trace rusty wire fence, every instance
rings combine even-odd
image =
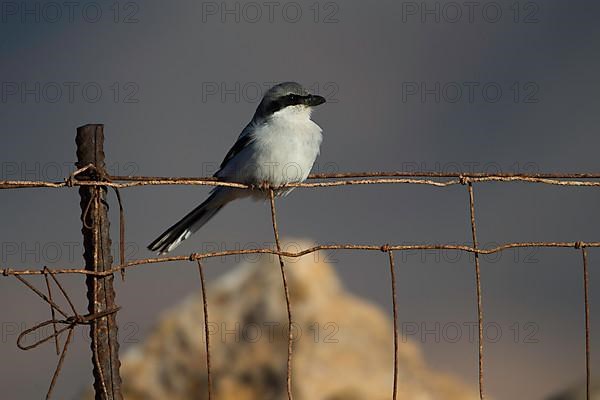
[[[472,246],[448,244],[398,245],[388,243],[375,245],[355,244],[318,245],[295,252],[281,251],[275,200],[278,188],[254,187],[245,184],[219,181],[214,178],[177,178],[137,176],[111,176],[104,170],[103,125],[87,125],[79,128],[77,133],[78,157],[77,170],[61,182],[0,180],[0,189],[45,188],[79,188],[83,224],[85,268],[64,268],[50,269],[45,266],[27,269],[4,267],[0,269],[3,277],[13,277],[22,283],[50,306],[51,319],[24,330],[17,339],[18,348],[28,350],[54,340],[58,361],[45,398],[50,398],[72,339],[74,328],[79,325],[89,325],[90,330],[96,399],[122,399],[118,351],[116,314],[120,308],[116,305],[112,280],[115,273],[124,274],[127,269],[151,264],[184,261],[196,262],[200,277],[204,315],[204,330],[206,351],[208,399],[212,398],[210,338],[208,327],[209,309],[202,261],[209,258],[249,254],[270,254],[278,256],[288,320],[286,390],[288,399],[292,400],[293,312],[287,280],[285,257],[294,258],[321,251],[334,250],[375,251],[388,254],[393,310],[393,367],[394,376],[391,397],[396,400],[398,392],[398,308],[397,304],[394,253],[411,250],[455,250],[474,254],[475,299],[473,309],[477,313],[478,329],[478,386],[480,399],[484,399],[484,347],[483,328],[484,314],[481,287],[480,255],[492,254],[515,248],[572,248],[581,252],[582,261],[583,309],[584,314],[586,397],[590,399],[590,341],[589,288],[587,248],[600,247],[600,242],[511,242],[488,248],[480,248],[478,244],[474,185],[490,182],[517,182],[562,186],[600,187],[600,173],[507,174],[415,172],[371,172],[324,174],[310,175],[308,182],[288,184],[284,188],[321,188],[352,185],[389,184],[426,185],[442,188],[464,185],[469,208],[472,239]],[[256,248],[197,253],[181,256],[172,256],[125,260],[125,214],[119,190],[128,188],[153,185],[184,185],[223,186],[252,190],[262,190],[270,201],[271,219],[276,248]],[[86,276],[89,305],[87,314],[79,313],[57,277],[62,274],[80,274]],[[120,212],[119,225],[119,264],[113,265],[110,253],[106,195],[109,187],[115,190]],[[51,324],[54,333],[27,346],[21,343],[29,333]],[[69,305],[70,312],[65,311],[55,302],[51,287],[52,281]],[[41,276],[45,285],[45,293],[30,282],[26,276]],[[64,332],[67,336],[61,350],[58,339]]]

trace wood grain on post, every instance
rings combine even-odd
[[[107,187],[101,186],[81,186],[79,190],[83,224],[82,231],[84,239],[84,257],[87,270],[99,272],[112,269],[111,241],[109,233],[108,206],[106,202]],[[93,355],[94,366],[93,370],[95,395],[95,400],[122,400],[121,387],[121,379],[119,373],[120,362],[118,356],[119,346],[117,336],[116,314],[113,313],[94,321],[90,325],[91,346]],[[90,124],[78,128],[76,137],[77,151],[77,169],[90,165],[94,166],[77,175],[77,180],[101,180],[105,174],[105,157],[103,149],[104,137],[102,124]],[[102,277],[88,275],[86,279],[88,303],[88,309],[90,314],[117,309],[113,284],[114,278],[112,274]]]

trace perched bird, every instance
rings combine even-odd
[[[229,151],[214,176],[224,181],[237,182],[259,187],[278,187],[288,183],[305,181],[319,153],[322,136],[321,129],[311,118],[312,108],[326,102],[325,98],[311,94],[299,84],[294,82],[284,82],[273,87],[266,92],[252,119],[244,129],[233,146]],[[218,186],[213,189],[205,201],[168,229],[148,246],[149,250],[163,254],[171,251],[203,226],[221,209],[228,203],[235,199],[250,196],[257,198],[265,198],[265,192],[261,190],[250,190]],[[277,192],[279,195],[288,193],[290,189]]]

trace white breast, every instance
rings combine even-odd
[[[248,161],[251,165],[250,174],[247,178],[254,180],[257,185],[265,181],[276,187],[286,183],[305,181],[318,155],[322,139],[321,128],[310,119],[310,108],[303,106],[292,106],[276,112],[271,118],[257,128],[253,135],[255,139],[252,145],[252,150]]]

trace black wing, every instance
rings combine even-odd
[[[244,129],[233,146],[231,148],[226,155],[220,166],[221,171],[229,161],[233,158],[251,143],[255,139],[251,132],[256,126],[252,120]],[[217,176],[219,171],[214,175]]]

